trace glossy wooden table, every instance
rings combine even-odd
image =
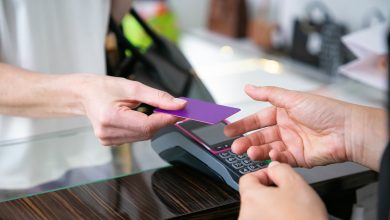
[[[237,192],[220,183],[184,167],[168,167],[160,169],[84,185],[0,203],[0,219],[143,219],[168,219],[175,218],[206,219],[230,218],[236,218],[239,206],[239,196]]]
[[[143,219],[236,219],[239,211],[239,197],[238,193],[222,183],[209,177],[205,176],[185,167],[179,167],[173,166],[131,175],[50,192],[0,203],[0,219]],[[339,194],[343,191],[360,187],[374,180],[377,176],[373,171],[364,172],[311,185],[322,196]]]

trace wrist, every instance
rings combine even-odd
[[[91,83],[94,77],[92,74],[67,74],[59,78],[60,82],[64,87],[59,89],[59,94],[65,95],[64,102],[60,104],[63,106],[63,113],[67,115],[86,115],[85,102],[86,104],[88,89],[88,83]]]
[[[374,170],[379,170],[380,159],[388,139],[387,128],[387,120],[386,112],[382,109],[373,108],[364,106],[354,105],[350,116],[351,126],[348,132],[351,134],[345,136],[349,143],[345,146],[350,150],[347,150],[348,160],[358,163]]]

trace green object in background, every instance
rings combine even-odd
[[[168,10],[163,11],[165,12],[161,12],[157,15],[152,17],[147,20],[147,22],[150,26],[155,31],[169,40],[176,43],[178,42],[179,35],[179,31],[176,25],[176,18],[174,14]],[[152,43],[152,40],[143,29],[141,25],[136,21],[137,20],[128,13],[122,20],[122,25],[125,37],[135,46],[139,48],[142,52],[146,51]],[[131,54],[129,50],[128,57]]]
[[[273,161],[271,160],[265,160],[264,162],[268,164],[269,164]]]

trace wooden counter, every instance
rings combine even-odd
[[[143,219],[169,219],[174,218],[197,219],[205,219],[206,215],[208,219],[228,218],[236,219],[239,206],[239,196],[237,192],[220,183],[184,167],[168,167],[132,175],[70,188],[0,203],[0,219]]]
[[[73,187],[0,203],[0,219],[140,219],[144,220],[153,219],[236,219],[239,211],[239,197],[238,193],[224,184],[218,181],[185,167],[172,166],[160,169],[148,171],[141,173]],[[376,177],[376,173],[369,171],[312,184],[313,188],[325,199],[328,195],[340,195],[344,191],[355,189],[373,181]]]

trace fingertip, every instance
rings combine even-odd
[[[156,112],[158,113],[153,113],[153,114],[149,116],[149,120],[154,126],[158,127],[162,127],[173,124],[180,120],[180,118],[168,114],[160,113]]]
[[[257,89],[259,89],[259,87],[249,84],[247,85],[246,85],[244,90],[245,92],[246,93],[250,96],[252,96],[252,94],[256,93]]]
[[[252,146],[248,148],[247,153],[248,157],[252,160],[256,160],[257,159],[255,153],[255,148],[254,150],[253,146]]]
[[[247,84],[245,87],[245,91],[254,91],[257,87],[256,86],[251,84]]]
[[[269,152],[269,156],[272,161],[278,161],[279,159],[278,155],[278,151],[277,151],[274,149],[273,149]]]
[[[175,103],[183,107],[187,104],[187,100],[182,99],[178,98],[174,98],[173,101]]]
[[[240,150],[239,152],[239,147],[237,146],[238,145],[233,142],[232,146],[231,144],[231,149],[234,154],[241,154]]]
[[[270,168],[280,164],[278,161],[273,161],[269,164],[268,168],[269,166]]]
[[[160,102],[159,106],[156,106],[163,109],[170,110],[179,110],[185,108],[187,101],[183,99],[171,97],[171,98],[167,100],[161,99]]]
[[[231,147],[232,152],[236,154],[243,154],[247,149],[241,142],[240,144],[240,139],[235,140],[232,144]]]
[[[227,124],[224,128],[224,135],[228,137],[234,137],[234,130],[232,126],[228,125]]]

